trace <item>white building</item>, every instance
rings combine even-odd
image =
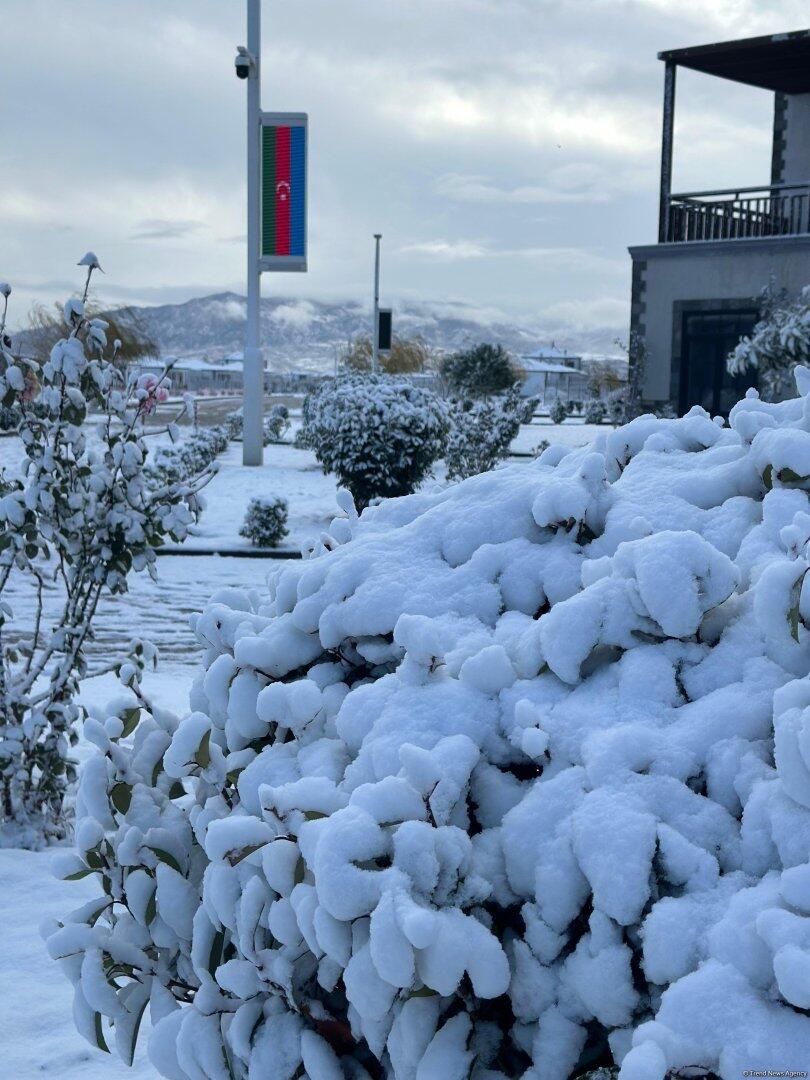
[[[243,384],[243,370],[242,361],[229,358],[218,362],[212,362],[198,358],[178,359],[173,366],[169,377],[171,381],[173,392],[183,393],[188,391],[208,395],[241,392]],[[147,374],[159,375],[165,370],[166,360],[150,358],[139,361],[131,366],[130,372],[136,376]]]
[[[587,398],[588,374],[581,369],[582,358],[553,346],[539,349],[530,354],[517,358],[515,365],[521,375],[523,396],[537,398],[542,406],[551,406],[557,401],[583,401]]]

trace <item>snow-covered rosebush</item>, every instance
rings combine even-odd
[[[255,545],[265,547],[276,547],[287,534],[288,505],[286,500],[281,497],[255,498],[250,501],[240,534]]]
[[[304,400],[303,423],[297,439],[298,445],[312,449],[325,472],[335,473],[342,485],[349,489],[358,505],[364,507],[374,498],[404,495],[414,490],[430,472],[432,465],[443,453],[449,428],[447,404],[433,392],[403,379],[386,375],[351,373],[325,382]]]
[[[515,387],[503,395],[477,400],[467,400],[454,404],[451,415],[451,427],[445,454],[448,478],[452,480],[464,478],[489,470],[508,456],[510,444],[517,435],[521,425],[531,420],[536,402],[522,397],[519,388]]]
[[[182,540],[199,512],[198,493],[211,475],[201,469],[187,476],[182,484],[152,485],[146,482],[143,419],[161,399],[168,380],[125,382],[114,361],[118,342],[107,351],[106,322],[84,315],[84,305],[97,258],[89,252],[79,264],[88,268],[83,298],[69,300],[64,307],[65,337],[54,345],[45,364],[13,354],[2,334],[10,288],[0,285],[0,402],[17,413],[24,461],[0,472],[0,830],[5,840],[31,846],[66,833],[64,798],[76,772],[69,748],[77,739],[75,726],[83,711],[75,700],[80,678],[119,667],[126,682],[135,676],[150,654],[145,643],[133,641],[130,656],[113,657],[91,670],[85,651],[99,601],[105,593],[124,593],[130,571],[146,569],[155,576],[155,548],[167,539]],[[23,575],[32,596],[31,615],[18,618],[2,595]],[[63,605],[58,625],[47,625],[42,596],[52,587],[60,591]]]
[[[770,400],[780,400],[790,395],[793,384],[793,371],[796,366],[810,364],[810,286],[806,287],[797,299],[790,301],[772,285],[761,295],[762,318],[755,327],[751,337],[744,337],[729,356],[727,364],[729,373],[740,376],[751,369],[756,370],[764,397]]]
[[[330,553],[276,570],[267,596],[223,589],[193,624],[205,658],[185,718],[124,701],[86,728],[100,749],[80,779],[78,852],[63,860],[63,876],[97,875],[100,897],[51,930],[47,945],[75,986],[75,1021],[92,1044],[113,1036],[126,1058],[146,1003],[151,1011],[150,1059],[172,1080],[388,1078],[394,1080],[564,1080],[621,1063],[621,1080],[807,1069],[810,1044],[810,371],[799,370],[801,397],[772,406],[752,394],[734,408],[727,427],[697,407],[681,420],[643,416],[578,450],[552,445],[539,459],[471,478],[446,489],[389,501],[333,522]]]
[[[558,425],[563,423],[570,413],[568,405],[565,401],[559,399],[554,402],[549,411],[549,415],[552,423]]]

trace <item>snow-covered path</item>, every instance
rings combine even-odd
[[[154,583],[146,573],[131,574],[128,592],[123,596],[103,596],[94,623],[95,640],[89,643],[87,651],[91,661],[108,661],[122,655],[127,642],[133,636],[144,637],[158,647],[162,666],[177,667],[197,663],[197,646],[188,622],[190,614],[201,610],[213,592],[222,587],[262,588],[275,561],[234,558],[177,556],[158,559],[158,580]],[[12,637],[16,626],[30,629],[32,622],[28,614],[33,608],[34,596],[30,580],[15,576],[3,596],[12,604],[14,616],[11,626]],[[45,626],[49,626],[59,619],[61,591],[55,583],[47,589]]]

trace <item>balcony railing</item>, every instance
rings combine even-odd
[[[810,181],[799,184],[783,184],[765,187],[731,189],[672,195],[669,199],[666,233],[667,242],[723,240],[742,238],[775,237],[805,234],[810,231]]]

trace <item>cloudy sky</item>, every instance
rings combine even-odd
[[[800,28],[808,23],[806,0],[355,0],[264,1],[263,107],[311,113],[310,272],[306,275],[264,275],[264,292],[296,297],[365,298],[370,290],[373,232],[384,233],[383,297],[451,301],[583,328],[626,324],[629,286],[628,244],[655,240],[662,74],[661,49]],[[17,324],[30,303],[60,299],[78,283],[75,261],[91,247],[106,270],[101,292],[105,301],[157,303],[225,290],[244,291],[244,85],[233,76],[234,47],[244,41],[244,0],[0,0],[0,277],[15,285]],[[769,178],[772,97],[767,93],[683,71],[679,75],[674,185],[681,190],[761,183]]]

